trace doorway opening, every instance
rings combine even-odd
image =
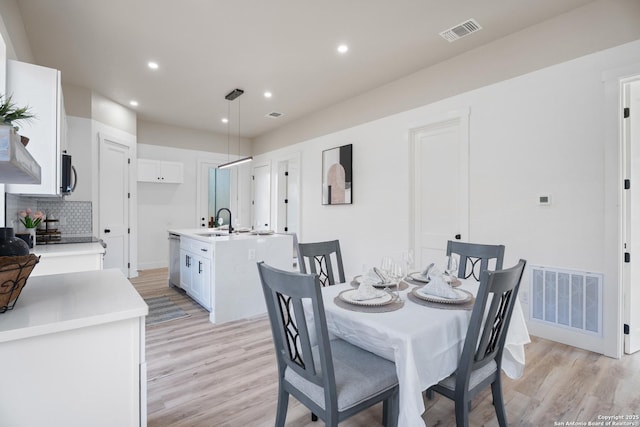
[[[208,218],[215,218],[216,222],[215,224],[209,224],[210,228],[217,227],[221,218],[223,224],[229,224],[231,219],[228,212],[224,211],[220,213],[219,218],[216,215],[219,210],[223,208],[231,209],[230,202],[230,192],[231,178],[230,171],[227,169],[209,168],[208,202],[209,206],[208,211]]]
[[[240,218],[236,213],[238,208],[237,191],[238,186],[237,182],[238,172],[238,168],[226,169],[221,170],[216,167],[224,161],[210,160],[198,160],[198,174],[196,182],[197,200],[197,223],[199,228],[212,228],[218,225],[213,223],[217,212],[222,208],[226,208],[233,212],[232,218],[234,222],[233,227],[237,228]],[[222,212],[223,225],[229,225],[229,214],[225,212]]]

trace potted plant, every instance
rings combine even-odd
[[[17,133],[19,129],[13,122],[26,121],[36,117],[29,106],[18,107],[15,103],[12,102],[12,95],[6,96],[0,95],[0,122],[2,125],[9,126]],[[21,136],[21,143],[26,146],[29,140],[27,137]]]

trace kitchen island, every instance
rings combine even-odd
[[[197,302],[210,312],[210,322],[215,323],[222,323],[266,313],[266,307],[257,269],[256,263],[262,261],[274,267],[286,270],[292,270],[293,239],[291,235],[279,234],[260,234],[242,233],[230,234],[212,229],[180,229],[168,230],[169,234],[180,236],[179,266],[180,272],[179,286]]]
[[[0,423],[3,427],[40,426],[80,427],[89,426],[110,426],[136,427],[146,425],[145,317],[148,313],[147,305],[123,274],[117,269],[104,270],[36,277],[30,277],[13,309],[0,315],[0,365],[2,369],[3,385],[0,389]]]

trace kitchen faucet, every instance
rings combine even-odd
[[[233,231],[232,222],[232,216],[231,211],[227,208],[221,208],[217,211],[216,216],[216,218],[219,218],[219,215],[221,211],[227,211],[229,214],[229,222],[228,231],[230,235]]]

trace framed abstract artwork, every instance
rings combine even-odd
[[[322,160],[322,205],[347,204],[351,204],[353,196],[352,179],[352,144],[342,146],[323,151]]]

